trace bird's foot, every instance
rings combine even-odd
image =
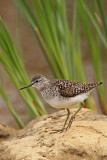
[[[62,129],[58,129],[52,130],[51,134],[52,133],[56,133],[60,132],[61,133],[65,130],[67,129],[63,128]]]

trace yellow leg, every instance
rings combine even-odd
[[[76,114],[81,110],[82,107],[83,109],[84,103],[83,101],[82,104],[82,105],[71,117],[67,127],[66,126],[66,130],[71,127],[72,124],[74,119],[75,119]]]
[[[70,115],[70,110],[68,108],[67,111],[68,113],[63,126],[62,129],[57,129],[52,131],[57,132],[63,132],[65,129],[65,127],[67,123],[68,119]]]
[[[70,110],[68,108],[67,111],[68,113],[64,124],[62,130],[64,130],[67,122],[70,115]]]

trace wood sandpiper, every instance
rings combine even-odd
[[[85,83],[75,82],[68,80],[50,80],[45,77],[46,76],[41,75],[37,75],[33,78],[32,79],[30,84],[26,86],[21,88],[20,90],[27,88],[32,86],[37,88],[41,93],[41,94],[45,100],[48,104],[55,108],[62,108],[67,109],[67,113],[68,113],[64,124],[62,129],[56,131],[62,131],[66,130],[71,127],[71,125],[76,115],[80,110],[83,106],[84,104],[84,100],[88,97],[92,90],[101,84],[102,84],[102,82],[92,83]],[[74,107],[75,106],[79,104],[80,103],[82,103],[82,105],[70,118],[70,111],[69,109]],[[68,120],[69,118],[69,123]],[[67,123],[68,122],[68,125]]]

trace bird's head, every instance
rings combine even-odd
[[[37,76],[33,77],[30,84],[26,86],[21,88],[20,90],[27,88],[32,86],[33,87],[37,88],[39,90],[43,87],[45,86],[43,85],[49,81],[45,76],[41,75],[35,75]]]

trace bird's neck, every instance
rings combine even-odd
[[[49,80],[46,80],[40,83],[42,84],[37,87],[37,88],[39,91],[43,91],[49,84]]]

